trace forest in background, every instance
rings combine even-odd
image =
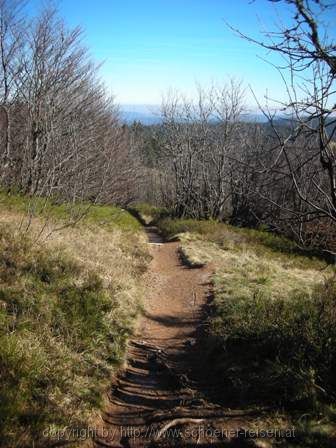
[[[266,123],[247,122],[243,118],[247,109],[244,96],[246,89],[241,82],[231,78],[225,85],[197,86],[197,98],[189,99],[179,92],[169,91],[161,105],[159,125],[145,126],[138,122],[128,125],[122,123],[118,107],[99,77],[99,66],[93,62],[82,41],[82,30],[68,28],[55,9],[47,7],[31,19],[24,18],[24,1],[0,0],[0,56],[1,62],[0,81],[1,187],[6,190],[68,202],[86,201],[123,205],[143,201],[168,208],[174,216],[201,219],[217,219],[241,226],[258,227],[284,234],[293,239],[302,247],[321,250],[333,257],[335,249],[336,191],[336,160],[334,92],[335,86],[335,45],[331,35],[317,19],[320,12],[328,12],[329,5],[317,1],[313,6],[300,1],[287,2],[293,10],[293,21],[287,28],[265,37],[265,42],[251,42],[283,56],[286,63],[280,70],[289,100],[276,103],[277,108],[263,107],[263,99],[255,98]],[[231,30],[243,38],[251,40],[242,30]]]
[[[291,6],[292,22],[285,27],[280,25],[265,35],[265,41],[256,41],[229,25],[232,31],[249,42],[283,58],[283,63],[275,68],[280,74],[288,99],[257,98],[251,89],[264,121],[247,121],[246,88],[239,80],[231,79],[224,85],[197,86],[197,97],[191,100],[179,92],[169,91],[161,106],[161,124],[144,127],[139,123],[134,123],[132,129],[142,153],[141,161],[147,166],[149,183],[145,200],[169,208],[175,216],[202,219],[216,219],[240,226],[259,228],[282,234],[295,240],[300,247],[312,250],[318,249],[333,261],[335,256],[336,167],[335,66],[335,44],[332,31],[320,18],[333,12],[330,3],[317,1],[313,3],[292,0],[283,3]]]

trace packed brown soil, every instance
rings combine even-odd
[[[151,252],[153,257],[146,280],[148,293],[144,305],[144,312],[135,335],[129,344],[126,365],[117,376],[109,392],[109,403],[103,415],[104,424],[96,441],[97,446],[118,447],[170,447],[195,446],[199,447],[214,446],[251,446],[245,437],[241,437],[239,430],[249,422],[249,412],[231,411],[207,400],[206,393],[195,380],[195,370],[209,368],[203,364],[202,354],[197,352],[197,338],[204,321],[204,309],[210,289],[211,267],[191,269],[181,263],[178,252],[178,242],[165,242],[160,238],[155,229],[147,229]]]

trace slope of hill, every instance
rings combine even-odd
[[[123,360],[127,339],[133,330],[135,319],[141,306],[142,286],[142,276],[150,259],[144,242],[145,238],[137,221],[125,211],[114,207],[91,206],[77,226],[70,225],[69,216],[75,212],[71,206],[55,205],[49,201],[29,199],[21,196],[8,196],[2,192],[0,199],[0,437],[2,447],[46,446],[56,430],[61,432],[84,428],[95,419],[104,397],[104,390],[110,382],[111,376]],[[26,213],[28,209],[35,212],[33,216]]]

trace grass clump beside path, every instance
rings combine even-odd
[[[290,261],[298,265],[311,267],[313,264],[317,267],[325,267],[325,262],[315,257],[310,257],[311,254],[302,250],[292,241],[282,236],[276,235],[266,231],[260,230],[236,227],[213,220],[174,219],[165,217],[157,221],[157,226],[165,237],[170,239],[183,234],[182,239],[197,237],[198,240],[202,240],[214,243],[218,247],[238,252],[243,251],[246,249],[253,250],[257,255],[270,258],[276,257],[281,258],[285,261]]]
[[[222,399],[231,404],[261,403],[315,411],[336,401],[336,382],[334,376],[336,365],[336,290],[335,269],[321,260],[299,255],[291,241],[262,231],[237,228],[213,221],[175,220],[167,218],[159,221],[158,226],[167,237],[179,235],[184,253],[189,258],[212,263],[215,273],[213,279],[213,297],[207,322],[207,332],[204,349],[204,355],[211,370],[208,375]]]
[[[209,320],[210,327],[209,336],[209,358],[214,360],[213,378],[218,378],[218,386],[228,400],[236,403],[249,402],[273,404],[316,411],[322,403],[332,403],[335,397],[336,385],[333,372],[336,366],[336,283],[334,278],[313,288],[313,284],[292,286],[284,284],[282,295],[278,289],[273,295],[266,282],[272,286],[272,281],[264,277],[256,280],[252,286],[243,285],[234,289],[227,274],[220,270],[215,279],[215,298],[213,304],[213,312]]]
[[[128,337],[132,333],[143,293],[142,276],[150,259],[145,243],[145,238],[136,221],[129,213],[114,208],[95,206],[91,207],[92,214],[76,227],[66,227],[50,236],[46,242],[36,241],[36,236],[44,225],[42,216],[37,214],[32,221],[28,232],[19,231],[19,223],[27,216],[23,213],[24,199],[11,197],[10,202],[2,201],[0,216],[0,305],[0,438],[2,447],[19,447],[46,446],[58,434],[71,435],[71,429],[87,428],[89,424],[94,424],[104,396],[104,391],[111,379],[111,375],[123,360]],[[49,206],[58,216],[52,220],[51,226],[58,226],[61,221],[58,206]],[[20,205],[12,204],[17,200]]]
[[[121,208],[110,205],[106,205],[83,203],[61,203],[51,198],[31,197],[15,194],[10,194],[0,191],[0,207],[3,212],[16,214],[21,213],[26,216],[31,215],[31,217],[46,220],[55,225],[60,223],[67,224],[76,223],[87,225],[96,225],[106,228],[107,230],[120,229],[124,231],[137,231],[141,229],[141,226],[137,219],[125,210]]]

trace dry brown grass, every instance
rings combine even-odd
[[[20,328],[9,332],[0,324],[0,335],[8,346],[3,345],[0,356],[4,366],[9,365],[24,352],[27,356],[8,370],[16,381],[16,371],[21,365],[27,378],[53,378],[54,383],[35,393],[33,384],[27,383],[27,398],[32,393],[35,397],[26,402],[23,394],[13,402],[10,416],[0,405],[0,436],[4,435],[3,446],[31,446],[32,438],[30,424],[18,423],[17,418],[23,410],[33,421],[35,412],[29,410],[31,405],[48,414],[48,418],[40,416],[38,424],[34,421],[35,429],[61,429],[65,427],[96,425],[104,389],[111,381],[110,376],[122,361],[125,354],[125,342],[134,329],[144,290],[143,275],[150,259],[144,233],[134,225],[134,229],[123,230],[119,223],[115,227],[112,222],[105,223],[83,222],[74,227],[69,226],[54,232],[55,227],[62,227],[59,221],[45,220],[40,217],[29,219],[21,210],[9,209],[2,206],[0,213],[0,226],[4,231],[3,242],[10,241],[8,256],[20,262],[18,266],[29,266],[12,272],[17,277],[1,282],[4,304],[9,307],[12,300],[17,300],[24,311],[20,314],[31,330],[27,334]],[[98,327],[93,329],[95,336],[82,341],[80,332],[72,340],[68,335],[73,333],[71,317],[61,322],[66,332],[58,321],[59,305],[54,305],[61,299],[63,292],[63,277],[57,282],[45,283],[35,280],[35,270],[45,266],[48,272],[58,267],[57,263],[64,259],[77,267],[67,273],[66,286],[73,296],[73,303],[81,304],[88,289],[88,306],[92,306],[92,314],[96,314],[96,306],[102,306],[102,319],[97,315]],[[85,334],[85,316],[77,315],[69,295],[69,314],[74,313],[74,325]],[[12,392],[9,375],[4,369],[0,371],[1,379],[7,390],[0,391],[9,403],[8,394]],[[47,316],[40,322],[30,310],[30,300],[40,306],[39,314]],[[20,248],[20,240],[25,241],[27,235],[27,253]],[[15,341],[15,350],[10,349],[11,334]],[[21,290],[26,302],[21,304]],[[3,264],[5,279],[7,260]],[[54,328],[62,333],[55,337]],[[34,440],[41,440],[40,435],[33,436]],[[7,323],[8,317],[4,308],[3,313]],[[53,318],[54,306],[57,312]],[[15,434],[10,434],[11,427]]]
[[[191,265],[208,263],[212,263],[216,272],[216,277],[219,282],[227,285],[229,294],[242,295],[253,295],[257,287],[268,291],[270,298],[278,298],[289,297],[295,292],[310,293],[316,285],[322,284],[326,276],[330,275],[333,267],[318,267],[313,264],[302,267],[298,267],[295,262],[289,258],[275,256],[271,258],[257,253],[247,244],[241,244],[233,240],[224,247],[197,236],[187,233],[180,235],[183,253]]]
[[[15,233],[26,232],[38,244],[44,243],[52,250],[63,249],[83,266],[86,271],[96,271],[103,279],[106,284],[111,283],[118,284],[121,289],[130,287],[144,271],[150,257],[146,245],[146,235],[141,231],[124,231],[117,227],[111,230],[95,224],[88,224],[80,223],[74,227],[70,226],[60,230],[54,230],[63,226],[38,218],[28,218],[25,214],[11,210],[1,210],[0,217],[0,222],[11,229]]]

